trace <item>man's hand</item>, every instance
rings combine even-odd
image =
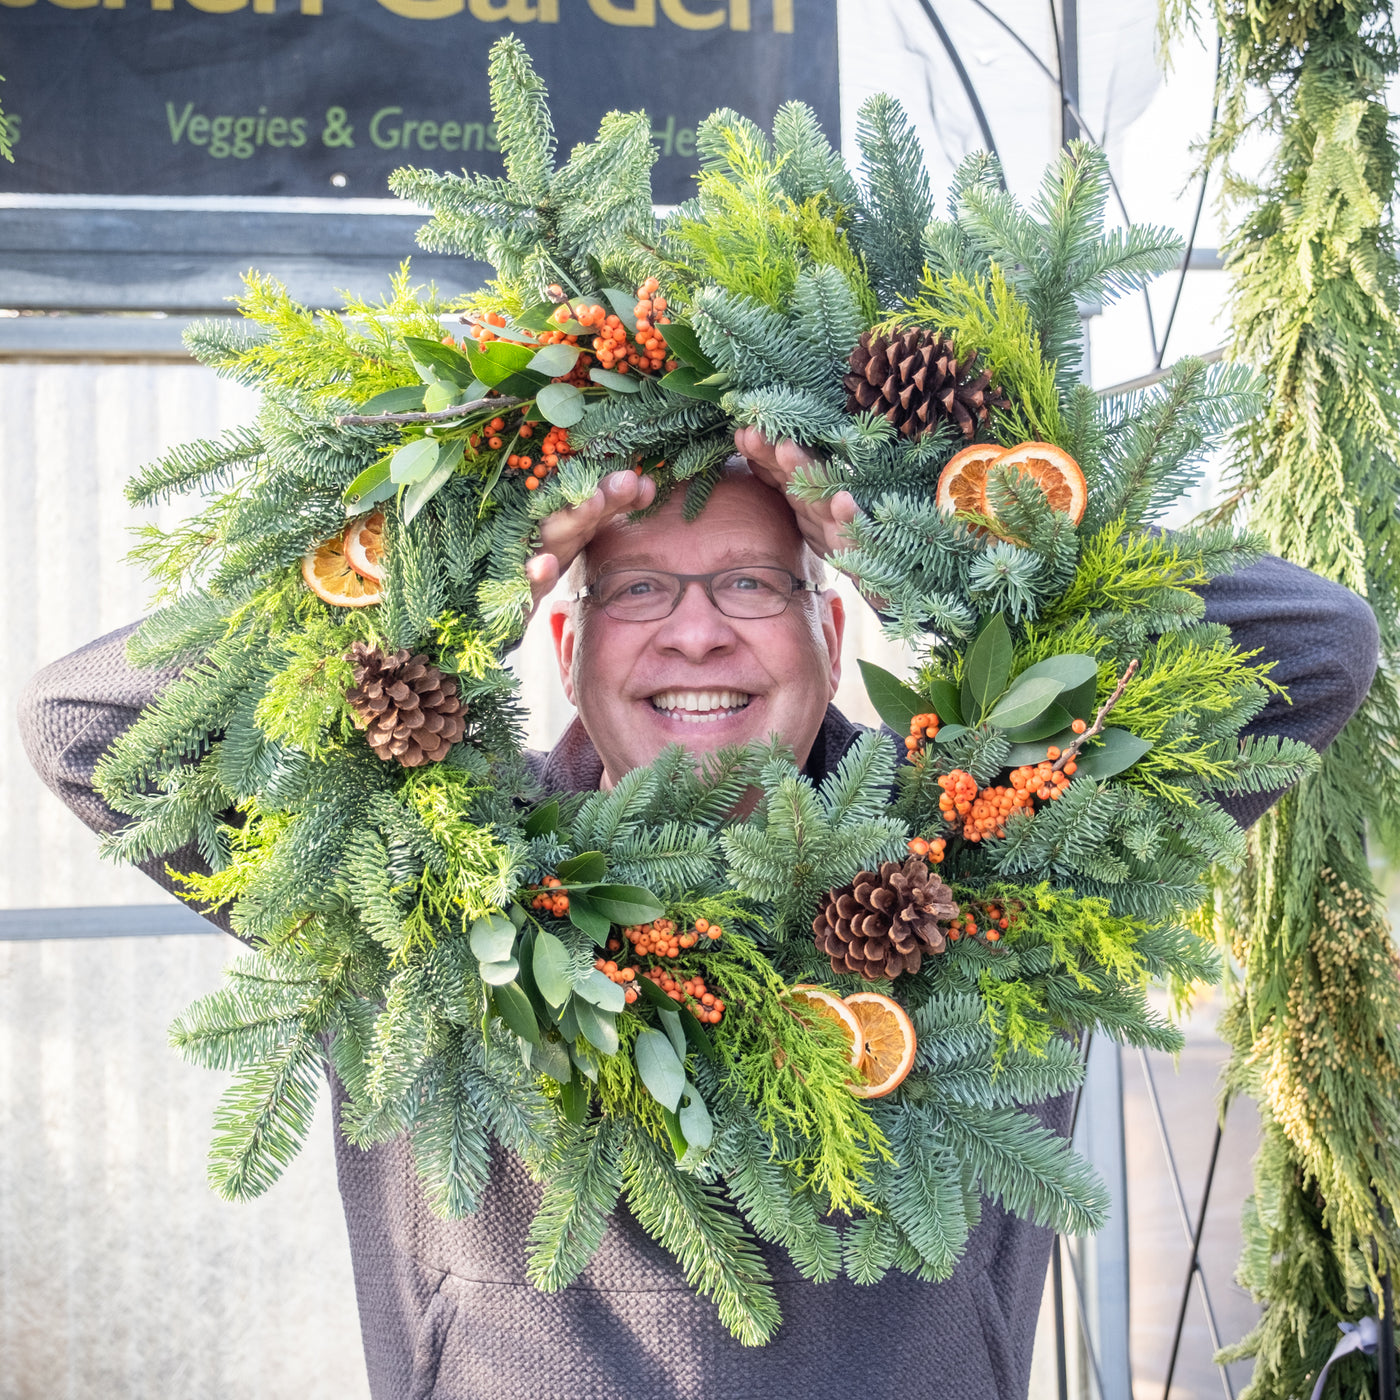
[[[555,511],[542,520],[540,526],[541,546],[526,564],[526,573],[532,589],[532,614],[601,527],[618,516],[649,506],[655,500],[656,486],[654,480],[631,471],[617,471],[605,477],[592,497],[576,506]]]
[[[842,491],[825,501],[803,501],[789,493],[789,486],[797,471],[815,460],[814,456],[789,438],[773,446],[758,428],[745,427],[735,433],[735,449],[746,458],[755,477],[786,495],[806,542],[823,560],[851,544],[846,527],[859,516],[859,508],[850,492]]]

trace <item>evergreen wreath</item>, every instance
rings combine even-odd
[[[1187,929],[1211,863],[1240,864],[1244,835],[1211,796],[1285,786],[1316,762],[1304,744],[1238,736],[1266,700],[1268,671],[1205,621],[1198,586],[1257,557],[1258,545],[1224,528],[1154,532],[1212,440],[1260,403],[1247,372],[1186,360],[1153,389],[1102,401],[1078,381],[1080,302],[1140,286],[1179,257],[1174,237],[1143,227],[1104,235],[1105,163],[1082,143],[1060,154],[1029,212],[1002,191],[995,163],[975,156],[960,168],[940,219],[907,117],[885,96],[861,109],[857,181],[800,103],[780,109],[771,137],[729,110],[701,126],[698,197],[661,219],[652,211],[647,116],[615,113],[557,169],[545,93],[517,40],[492,50],[491,88],[505,178],[398,171],[392,186],[435,211],[419,241],[491,262],[496,280],[449,307],[399,273],[386,300],[315,315],[255,275],[240,305],[258,334],[203,324],[189,338],[202,361],[262,392],[256,425],[174,450],[130,484],[133,503],[204,492],[206,504],[171,532],[149,527],[137,549],[165,593],[129,646],[136,665],[182,662],[184,672],[104,757],[100,791],[131,822],[106,842],[109,855],[137,861],[195,843],[210,871],[182,876],[190,898],[230,913],[252,950],[173,1026],[173,1042],[193,1061],[237,1072],[217,1114],[210,1181],[228,1199],[263,1192],[305,1139],[326,1055],[349,1097],[340,1130],[362,1147],[409,1133],[428,1201],[448,1218],[474,1211],[488,1181],[491,1137],[522,1157],[544,1188],[530,1234],[529,1278],[562,1289],[583,1270],[620,1200],[675,1258],[739,1341],[763,1344],[781,1319],[758,1239],[781,1245],[808,1279],[950,1276],[986,1197],[1060,1232],[1096,1229],[1107,1201],[1089,1167],[1025,1108],[1079,1084],[1081,1031],[1171,1051],[1181,1036],[1145,999],[1150,981],[1213,978],[1214,951]],[[798,488],[813,499],[850,489],[865,512],[840,563],[922,658],[909,682],[865,667],[875,706],[906,742],[868,733],[818,786],[777,743],[694,759],[677,746],[603,793],[543,799],[524,760],[516,684],[500,659],[521,638],[530,596],[523,569],[540,518],[592,494],[602,473],[631,466],[700,511],[742,424],[821,451]],[[872,1027],[904,1035],[887,1081]],[[761,793],[751,818],[731,816],[750,789]]]

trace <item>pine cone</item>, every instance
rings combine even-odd
[[[959,909],[949,889],[920,856],[910,856],[903,864],[891,860],[882,864],[878,873],[861,871],[850,885],[828,892],[812,925],[817,948],[828,955],[834,972],[858,974],[870,981],[919,970],[924,953],[938,954],[946,948],[945,926],[957,918]]]
[[[987,421],[992,407],[1010,407],[999,388],[991,384],[991,371],[972,374],[979,352],[959,358],[952,342],[932,331],[914,327],[895,337],[866,331],[849,356],[849,370],[843,381],[848,391],[847,412],[870,411],[881,413],[905,436],[919,437],[949,420],[969,439]]]
[[[345,695],[354,710],[357,725],[367,730],[368,743],[382,761],[396,760],[407,768],[443,760],[465,731],[465,713],[457,687],[425,657],[400,650],[391,655],[357,641],[350,652],[356,686]]]

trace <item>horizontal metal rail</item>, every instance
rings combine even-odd
[[[141,937],[219,934],[222,930],[187,907],[173,904],[105,906],[0,910],[0,941],[32,941],[62,939]]]

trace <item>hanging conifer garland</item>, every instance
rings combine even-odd
[[[1219,0],[1213,7],[1221,36],[1220,121],[1208,151],[1247,210],[1229,243],[1235,357],[1258,368],[1273,388],[1264,413],[1236,435],[1234,487],[1220,518],[1246,518],[1278,553],[1366,596],[1380,625],[1381,665],[1365,702],[1307,778],[1251,830],[1247,863],[1225,886],[1220,931],[1244,972],[1223,1027],[1233,1051],[1227,1087],[1255,1097],[1264,1123],[1253,1196],[1247,1204],[1241,1280],[1267,1305],[1258,1327],[1224,1355],[1255,1360],[1249,1396],[1265,1400],[1307,1395],[1339,1337],[1336,1324],[1378,1312],[1382,1273],[1400,1270],[1400,987],[1390,928],[1367,857],[1367,834],[1396,859],[1400,781],[1393,748],[1400,712],[1395,663],[1400,656],[1400,406],[1393,367],[1400,361],[1400,267],[1392,210],[1398,159],[1385,92],[1399,67],[1390,3],[1328,1],[1301,7],[1272,0]],[[1278,150],[1262,186],[1235,179],[1228,163],[1245,138],[1262,130],[1278,138]],[[1324,1396],[1360,1400],[1373,1394],[1375,1362],[1357,1355],[1333,1367]],[[1167,25],[1178,25],[1189,5],[1168,6]]]
[[[132,640],[134,661],[184,661],[184,673],[103,760],[101,790],[132,821],[109,845],[130,860],[197,842],[212,870],[185,880],[201,904],[225,904],[254,950],[175,1024],[174,1040],[195,1061],[238,1071],[220,1111],[210,1178],[226,1197],[267,1188],[306,1135],[325,1046],[350,1099],[341,1127],[360,1146],[410,1133],[428,1201],[447,1217],[473,1211],[487,1182],[490,1137],[521,1155],[544,1185],[528,1271],[539,1288],[562,1288],[580,1273],[621,1197],[744,1343],[762,1344],[781,1320],[755,1237],[781,1244],[807,1278],[950,1275],[985,1196],[1059,1231],[1095,1229],[1106,1201],[1091,1171],[1023,1108],[1080,1081],[1074,1033],[1095,1026],[1131,1043],[1173,1049],[1180,1036],[1146,1006],[1149,980],[1211,976],[1213,957],[1185,928],[1211,862],[1240,860],[1244,839],[1210,794],[1279,788],[1314,761],[1305,745],[1237,736],[1263,703],[1266,669],[1235,652],[1192,590],[1258,553],[1227,529],[1150,534],[1211,436],[1258,405],[1246,372],[1184,361],[1165,387],[1103,403],[1077,382],[1078,301],[1139,285],[1178,258],[1176,240],[1147,228],[1104,237],[1105,166],[1086,146],[1062,154],[1030,213],[999,191],[995,167],[978,158],[960,169],[941,222],[905,115],[886,97],[864,107],[858,184],[800,104],[781,109],[771,138],[729,111],[703,124],[698,197],[660,221],[651,208],[649,119],[616,113],[558,169],[542,89],[517,41],[502,40],[490,66],[505,178],[398,172],[394,188],[435,210],[421,241],[492,262],[497,280],[450,309],[417,296],[402,272],[384,304],[313,316],[266,279],[252,278],[242,308],[261,334],[200,327],[190,338],[202,360],[262,391],[255,427],[176,450],[132,483],[136,503],[203,489],[212,503],[169,535],[152,530],[139,551],[170,597]],[[637,467],[700,511],[742,424],[822,450],[801,491],[853,490],[865,512],[841,561],[923,659],[910,684],[867,666],[871,698],[906,743],[906,763],[871,733],[816,787],[779,746],[733,750],[697,762],[676,747],[605,792],[549,800],[535,790],[521,747],[515,686],[500,657],[520,637],[530,596],[523,569],[540,518],[591,495],[604,471]],[[852,348],[916,328],[977,354],[984,395],[972,424],[994,450],[972,510],[940,510],[939,483],[968,425],[951,410],[920,433],[846,405]],[[818,940],[812,921],[851,884],[880,925],[835,922]],[[359,727],[388,697],[393,733],[373,747]],[[741,823],[729,816],[754,786],[759,806]]]

